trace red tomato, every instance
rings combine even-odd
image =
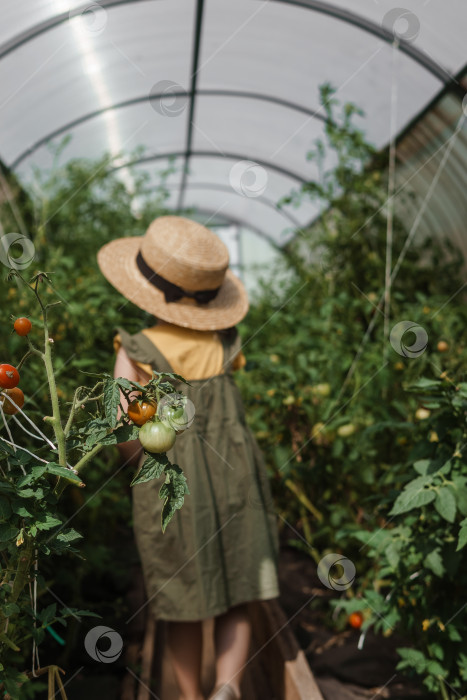
[[[16,403],[19,408],[22,408],[24,404],[24,392],[18,387],[10,389],[6,389],[3,393],[8,395]],[[13,415],[17,413],[18,409],[4,396],[0,395],[0,405],[2,405],[4,413],[9,415]]]
[[[10,389],[16,387],[20,381],[20,377],[19,373],[16,368],[11,365],[7,364],[0,364],[0,388],[5,389]]]
[[[127,414],[131,421],[139,426],[143,425],[156,414],[157,405],[152,403],[141,402],[135,399],[128,406]]]
[[[355,629],[360,629],[363,622],[363,616],[361,612],[354,612],[349,615],[348,621],[351,627]]]
[[[30,331],[32,327],[32,324],[30,320],[24,317],[19,317],[14,323],[14,329],[18,335],[23,336],[27,336]]]

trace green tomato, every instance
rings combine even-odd
[[[188,416],[183,406],[175,407],[169,405],[165,405],[163,409],[161,420],[168,425],[176,431],[181,431],[185,429],[188,425],[190,421]]]
[[[156,421],[148,420],[140,429],[139,434],[139,438],[143,448],[149,452],[156,453],[164,453],[173,447],[176,437],[175,430],[167,424],[160,421]]]
[[[348,437],[352,435],[356,432],[356,426],[351,423],[340,426],[337,430],[337,434],[341,437]]]

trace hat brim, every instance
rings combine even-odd
[[[247,293],[241,281],[228,268],[223,282],[216,297],[207,304],[198,304],[190,298],[185,297],[175,302],[167,303],[163,292],[148,281],[141,273],[135,260],[140,249],[141,237],[125,237],[107,243],[97,253],[98,264],[103,274],[110,283],[130,301],[140,308],[165,321],[196,330],[218,330],[234,326],[244,318],[249,308]],[[163,276],[164,273],[162,269],[157,272]]]

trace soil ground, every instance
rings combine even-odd
[[[282,537],[279,572],[281,596],[279,601],[299,644],[304,651],[324,700],[374,700],[381,698],[393,698],[399,700],[415,700],[429,698],[428,693],[411,683],[395,670],[397,663],[396,646],[404,646],[403,641],[392,636],[387,638],[368,633],[362,649],[357,648],[360,633],[349,628],[339,631],[333,621],[328,602],[340,594],[325,587],[318,579],[314,560],[304,552],[288,544],[288,537]],[[122,633],[126,645],[130,640],[125,636],[129,630],[124,621],[141,605],[133,599],[135,590],[125,592],[120,590],[116,598],[117,606],[112,603],[113,593],[106,584],[106,599],[110,605],[109,614],[100,621],[90,617],[77,626],[76,641],[66,658],[57,659],[56,648],[52,658],[48,659],[46,653],[43,663],[59,663],[67,671],[64,679],[68,700],[103,700],[121,700],[121,683],[126,671],[127,660],[123,652],[117,663],[103,664],[92,660],[79,643],[88,627],[98,624],[106,624]],[[127,533],[129,541],[121,543],[125,558],[133,567],[132,580],[141,573],[131,533]],[[95,596],[100,598],[104,593],[104,586],[95,580],[89,583]],[[144,633],[144,620],[135,631],[137,640],[142,640]],[[137,597],[145,596],[141,580]],[[120,614],[112,615],[116,608],[121,610]],[[264,699],[258,692],[257,700]],[[150,683],[154,690],[158,685]],[[153,673],[158,673],[156,664]],[[168,663],[164,658],[164,669]],[[264,700],[270,700],[270,693]]]
[[[337,598],[340,594],[325,588],[317,576],[315,562],[310,556],[290,546],[282,545],[279,570],[281,591],[280,602],[300,645],[304,650],[308,661],[325,700],[352,700],[384,698],[411,699],[428,697],[428,693],[411,683],[395,670],[398,660],[396,647],[404,645],[402,640],[392,636],[387,638],[368,632],[362,649],[357,648],[361,632],[350,628],[339,632],[331,628],[332,620],[326,605],[316,605],[316,601]],[[305,604],[311,598],[310,605]]]

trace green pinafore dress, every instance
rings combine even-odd
[[[202,620],[221,614],[232,606],[245,602],[275,598],[279,595],[278,568],[279,547],[277,525],[266,469],[261,452],[246,422],[242,400],[232,375],[232,361],[240,349],[239,336],[233,341],[222,339],[224,354],[224,373],[200,380],[190,380],[191,387],[179,382],[174,386],[192,401],[196,411],[194,421],[190,428],[178,435],[175,445],[168,453],[169,460],[178,464],[185,474],[190,494],[185,496],[184,505],[175,514],[163,534],[161,528],[162,501],[158,495],[163,478],[132,486],[132,506],[134,534],[142,566],[147,597],[155,619],[186,621]],[[170,364],[150,339],[142,333],[131,335],[119,328],[122,345],[132,360],[150,365],[157,372],[173,372]]]

